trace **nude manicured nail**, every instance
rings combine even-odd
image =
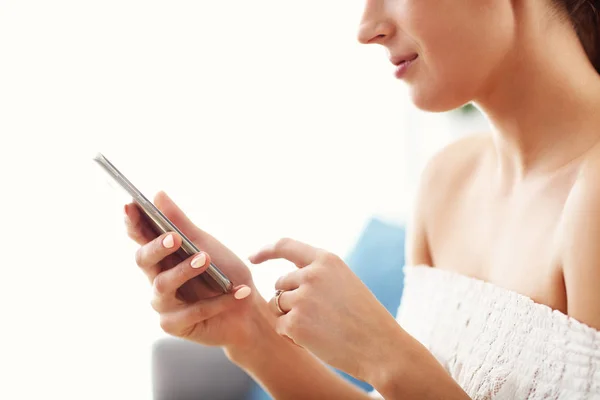
[[[205,265],[206,261],[206,257],[204,253],[201,253],[191,260],[191,264],[192,268],[196,268],[194,269],[200,268]]]
[[[172,248],[174,245],[174,241],[173,236],[174,235],[170,234],[164,238],[162,242],[163,246],[166,248]]]
[[[239,300],[243,299],[247,297],[251,294],[251,288],[246,286],[243,286],[235,292],[234,297]]]

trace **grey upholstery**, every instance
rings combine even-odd
[[[197,400],[201,399],[220,400],[246,399],[251,383],[251,379],[247,374],[228,360],[222,349],[204,346],[180,339],[168,337],[157,341],[154,345],[152,354],[153,395],[155,400]]]

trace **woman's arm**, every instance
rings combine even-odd
[[[286,258],[301,268],[279,280],[276,288],[288,290],[279,299],[284,310],[291,310],[282,317],[270,302],[276,334],[251,354],[233,354],[232,359],[246,369],[278,398],[366,398],[365,394],[359,392],[325,367],[310,354],[280,336],[289,336],[328,363],[372,385],[385,399],[468,399],[467,395],[426,348],[402,329],[394,319],[337,257],[291,240],[283,240],[269,249],[251,257],[251,262],[258,263],[274,258]],[[448,156],[442,154],[432,160],[423,174],[408,237],[406,253],[408,264],[432,264],[427,235],[425,218],[435,198],[434,186],[439,186],[440,158]],[[335,289],[328,282],[336,282]],[[288,395],[296,392],[296,397]]]
[[[266,334],[262,346],[250,354],[231,357],[271,390],[285,398],[286,393],[303,393],[304,398],[356,398],[354,392],[347,390],[350,386],[338,384],[320,364],[288,339],[308,350],[322,361],[374,386],[387,399],[409,398],[430,399],[446,398],[463,400],[468,397],[431,354],[416,340],[403,330],[394,318],[340,258],[332,254],[291,239],[284,239],[272,246],[267,246],[249,259],[255,264],[271,259],[284,258],[295,264],[299,269],[279,278],[275,288],[285,291],[279,296],[279,308],[272,299],[269,305],[274,333]]]
[[[559,241],[564,244],[560,251],[567,297],[568,315],[585,324],[600,331],[600,293],[598,289],[600,285],[600,215],[600,151],[596,150],[585,165],[573,188],[566,204],[559,232],[562,236]]]
[[[231,348],[226,350],[228,357],[236,364],[245,370],[276,399],[337,399],[360,400],[370,399],[369,395],[334,372],[306,350],[294,344],[289,340],[277,334],[270,322],[263,329],[263,335],[254,347],[242,349]],[[265,319],[274,319],[270,314]]]
[[[226,353],[231,360],[245,370],[275,398],[287,400],[315,398],[362,400],[371,399],[369,395],[339,376],[309,352],[276,333],[270,323],[264,329],[264,335],[252,349],[227,349]],[[364,376],[356,377],[369,383],[386,399],[469,399],[465,393],[436,360],[421,344],[396,325],[394,332],[395,339],[378,338],[377,342],[394,344],[389,347],[383,348],[374,343],[368,344],[374,346],[372,353],[377,356],[363,364]],[[267,315],[266,319],[273,318]]]
[[[394,351],[388,351],[386,357],[381,359],[380,363],[375,364],[367,370],[368,375],[365,379],[386,399],[390,400],[401,399],[418,399],[426,400],[430,399],[461,400],[469,399],[469,397],[458,384],[423,345],[399,327],[400,333],[397,333],[401,345]]]
[[[468,399],[469,397],[424,346],[397,325],[397,329],[394,334],[397,338],[397,345],[383,352],[379,363],[375,363],[367,369],[368,375],[365,379],[386,399]],[[412,217],[407,229],[407,239],[405,252],[407,265],[424,265],[433,266],[433,258],[431,254],[426,227],[426,216],[431,214],[433,206],[439,195],[439,187],[446,184],[442,165],[447,163],[446,158],[451,157],[454,150],[455,145],[441,152],[431,159],[422,174],[412,213]]]
[[[308,353],[277,334],[274,329],[276,317],[272,314],[267,303],[256,291],[248,268],[237,256],[214,238],[194,225],[177,205],[165,193],[161,192],[156,196],[155,202],[159,209],[185,233],[196,244],[205,251],[182,262],[169,258],[180,247],[182,239],[177,233],[164,234],[157,238],[135,204],[125,206],[127,234],[141,246],[136,253],[136,262],[153,284],[152,306],[160,314],[161,326],[169,334],[195,342],[215,346],[222,346],[230,358],[261,382],[276,398],[289,399],[326,398],[365,399],[369,396],[335,374]],[[239,284],[230,294],[222,295],[211,290],[196,279],[210,264],[213,253],[215,262],[233,281]],[[199,300],[184,302],[177,295],[182,288]]]

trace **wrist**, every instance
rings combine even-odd
[[[411,337],[404,331],[395,320],[389,331],[386,340],[377,342],[377,351],[369,351],[368,359],[363,364],[362,375],[358,378],[368,383],[381,393],[388,392],[387,388],[397,380],[402,380],[406,373],[408,365],[411,365],[411,359],[413,358],[414,348],[410,342]]]
[[[374,387],[385,399],[406,398],[433,399],[464,400],[469,398],[459,385],[452,378],[432,354],[418,341],[403,330],[398,326],[402,332],[398,337],[396,344],[379,362],[369,369],[366,381]],[[430,384],[436,382],[435,386]]]
[[[263,354],[269,354],[270,348],[273,344],[273,342],[278,336],[275,331],[275,327],[276,319],[269,310],[268,304],[259,294],[254,301],[252,322],[250,327],[248,327],[250,332],[244,341],[224,346],[225,353],[230,360],[237,365],[242,366],[251,362],[259,357]]]

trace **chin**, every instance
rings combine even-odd
[[[450,111],[460,107],[472,101],[472,97],[463,91],[447,87],[443,88],[439,87],[423,87],[413,83],[410,87],[409,93],[413,104],[419,109],[424,111],[437,113]]]

